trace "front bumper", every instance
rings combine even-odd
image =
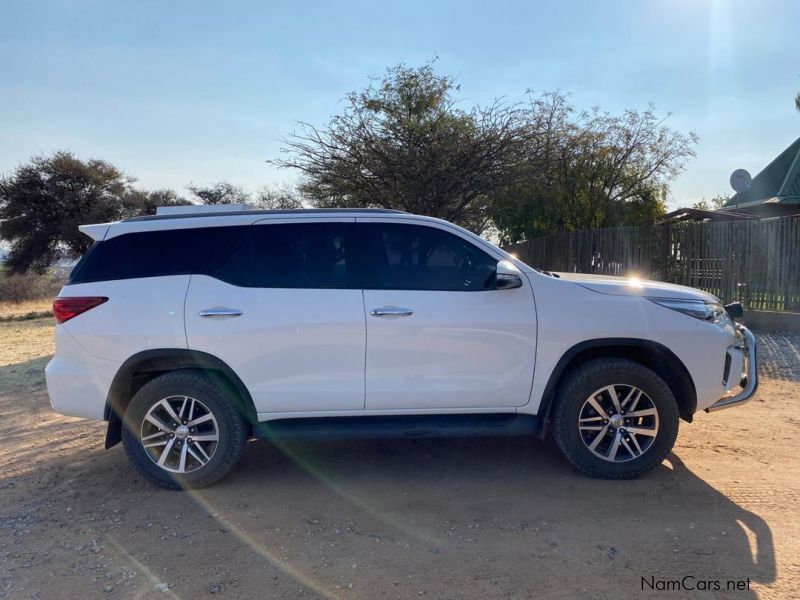
[[[757,343],[754,335],[743,325],[737,324],[737,344],[729,349],[729,355],[733,357],[728,364],[729,368],[725,375],[727,393],[711,406],[705,409],[706,413],[735,406],[745,402],[751,398],[757,390],[758,381]],[[737,375],[741,375],[737,385],[730,385]]]

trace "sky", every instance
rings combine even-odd
[[[33,155],[66,148],[82,158],[104,158],[138,179],[140,187],[184,189],[225,179],[253,191],[263,185],[292,185],[298,174],[270,166],[266,161],[280,156],[281,138],[291,134],[299,120],[322,126],[343,108],[342,98],[394,64],[420,65],[435,58],[437,71],[457,78],[464,108],[502,97],[511,102],[522,99],[526,90],[567,92],[578,109],[598,106],[613,113],[628,108],[644,109],[652,101],[671,128],[698,133],[697,155],[671,187],[672,208],[730,192],[728,177],[738,167],[755,174],[800,135],[800,115],[792,102],[800,87],[800,53],[797,49],[800,0],[677,0],[441,1],[230,1],[0,0],[0,174],[7,174]]]

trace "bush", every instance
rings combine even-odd
[[[63,284],[63,278],[53,274],[42,274],[26,273],[0,276],[0,301],[18,303],[25,301],[52,297],[56,295]]]

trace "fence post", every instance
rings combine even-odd
[[[657,261],[661,275],[661,279],[665,281],[670,281],[671,277],[671,224],[668,221],[660,226],[659,237],[659,255]]]

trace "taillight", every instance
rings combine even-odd
[[[108,301],[108,297],[57,297],[53,303],[53,311],[55,318],[58,323],[63,323],[87,311]]]

